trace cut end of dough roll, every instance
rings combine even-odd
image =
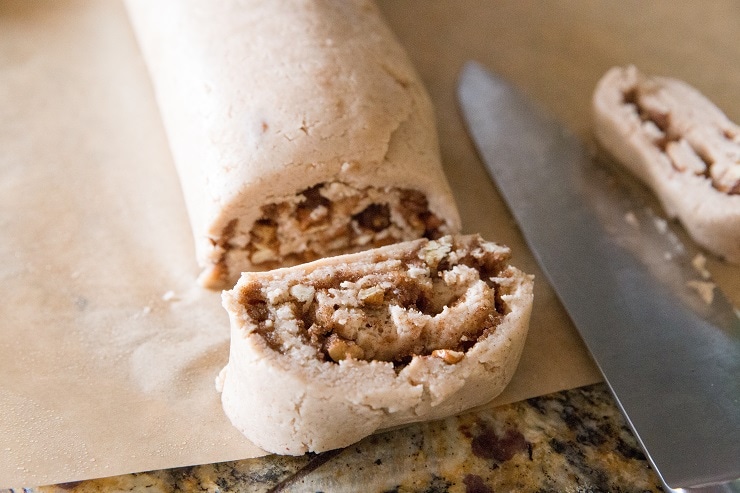
[[[533,298],[533,278],[508,264],[510,249],[471,235],[415,240],[262,273],[244,273],[235,288],[222,294],[230,318],[232,329],[230,360],[218,378],[224,410],[235,426],[252,442],[270,452],[284,454],[316,452],[347,446],[379,430],[411,422],[442,418],[488,402],[501,392],[515,371],[526,337]]]
[[[262,271],[299,264],[334,255],[350,253],[404,241],[421,238],[435,239],[458,230],[457,222],[445,220],[431,211],[426,195],[416,190],[396,187],[357,187],[336,181],[321,183],[303,190],[298,194],[271,201],[261,206],[259,218],[246,229],[238,216],[231,220],[218,237],[211,238],[212,254],[199,279],[203,286],[216,289],[234,285],[236,275],[244,271]]]

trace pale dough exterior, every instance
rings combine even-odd
[[[381,195],[392,188],[421,192],[427,201],[430,212],[441,221],[440,234],[455,233],[460,229],[460,218],[441,166],[433,111],[430,100],[403,50],[381,18],[375,5],[365,0],[264,1],[127,0],[128,11],[152,80],[183,190],[195,239],[197,259],[203,270],[201,284],[215,288],[232,286],[241,271],[276,267],[254,265],[245,251],[254,235],[252,228],[264,213],[262,206],[304,200],[299,193],[319,184],[337,184]],[[387,243],[421,236],[419,230],[404,229],[405,233],[378,240]]]
[[[515,371],[526,338],[533,299],[533,278],[508,265],[509,249],[472,236],[447,236],[435,241],[421,239],[264,273],[244,273],[234,289],[223,293],[224,306],[229,313],[232,328],[230,360],[217,380],[225,412],[234,425],[255,444],[272,453],[299,454],[345,447],[378,430],[413,422],[442,418],[490,401],[503,390]]]
[[[607,72],[598,84],[593,97],[596,136],[603,146],[652,189],[669,215],[678,218],[695,241],[717,255],[733,263],[740,263],[740,128],[694,88],[678,80],[662,77],[647,77],[631,66],[624,68],[616,67]]]

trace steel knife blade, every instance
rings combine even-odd
[[[584,145],[562,125],[508,83],[475,62],[468,62],[459,77],[458,101],[469,132],[481,158],[517,222],[533,254],[585,342],[629,424],[666,489],[680,491],[740,491],[740,319],[732,304],[701,275],[700,258],[650,203],[649,192],[618,170],[589,156]]]

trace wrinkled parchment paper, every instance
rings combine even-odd
[[[222,413],[213,380],[228,358],[228,320],[217,293],[199,289],[190,231],[181,194],[146,73],[122,6],[116,2],[6,0],[0,4],[0,357],[0,487],[41,485],[140,471],[252,457],[264,454],[238,434]],[[514,247],[516,265],[537,276],[535,309],[525,352],[514,380],[493,405],[595,382],[601,379],[570,322],[538,268],[464,134],[453,101],[455,74],[466,58],[474,56],[520,81],[532,80],[523,55],[544,56],[549,48],[528,38],[509,46],[482,45],[487,29],[476,16],[460,17],[478,5],[437,4],[422,16],[414,15],[420,6],[411,2],[384,2],[380,4],[417,65],[437,106],[443,157],[468,230]],[[626,63],[620,51],[612,61],[601,52],[598,67],[542,67],[532,93],[547,87],[568,89],[564,102],[577,104],[560,113],[571,126],[585,125],[585,106],[594,82],[611,63]],[[740,292],[737,276],[710,262],[710,267],[723,285]],[[579,84],[547,85],[547,78],[566,72],[585,77]],[[557,39],[556,18],[542,35],[556,45],[568,42]],[[577,63],[558,55],[551,62]],[[440,26],[455,27],[455,31],[440,32]],[[459,27],[473,23],[468,33]]]

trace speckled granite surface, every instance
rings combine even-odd
[[[604,384],[594,386],[565,391],[493,409],[470,413],[440,421],[415,425],[373,436],[343,450],[297,457],[269,456],[255,459],[120,476],[78,483],[34,488],[36,492],[59,492],[86,493],[114,491],[176,492],[181,491],[232,492],[451,492],[479,493],[508,491],[529,492],[660,492],[660,485]]]

